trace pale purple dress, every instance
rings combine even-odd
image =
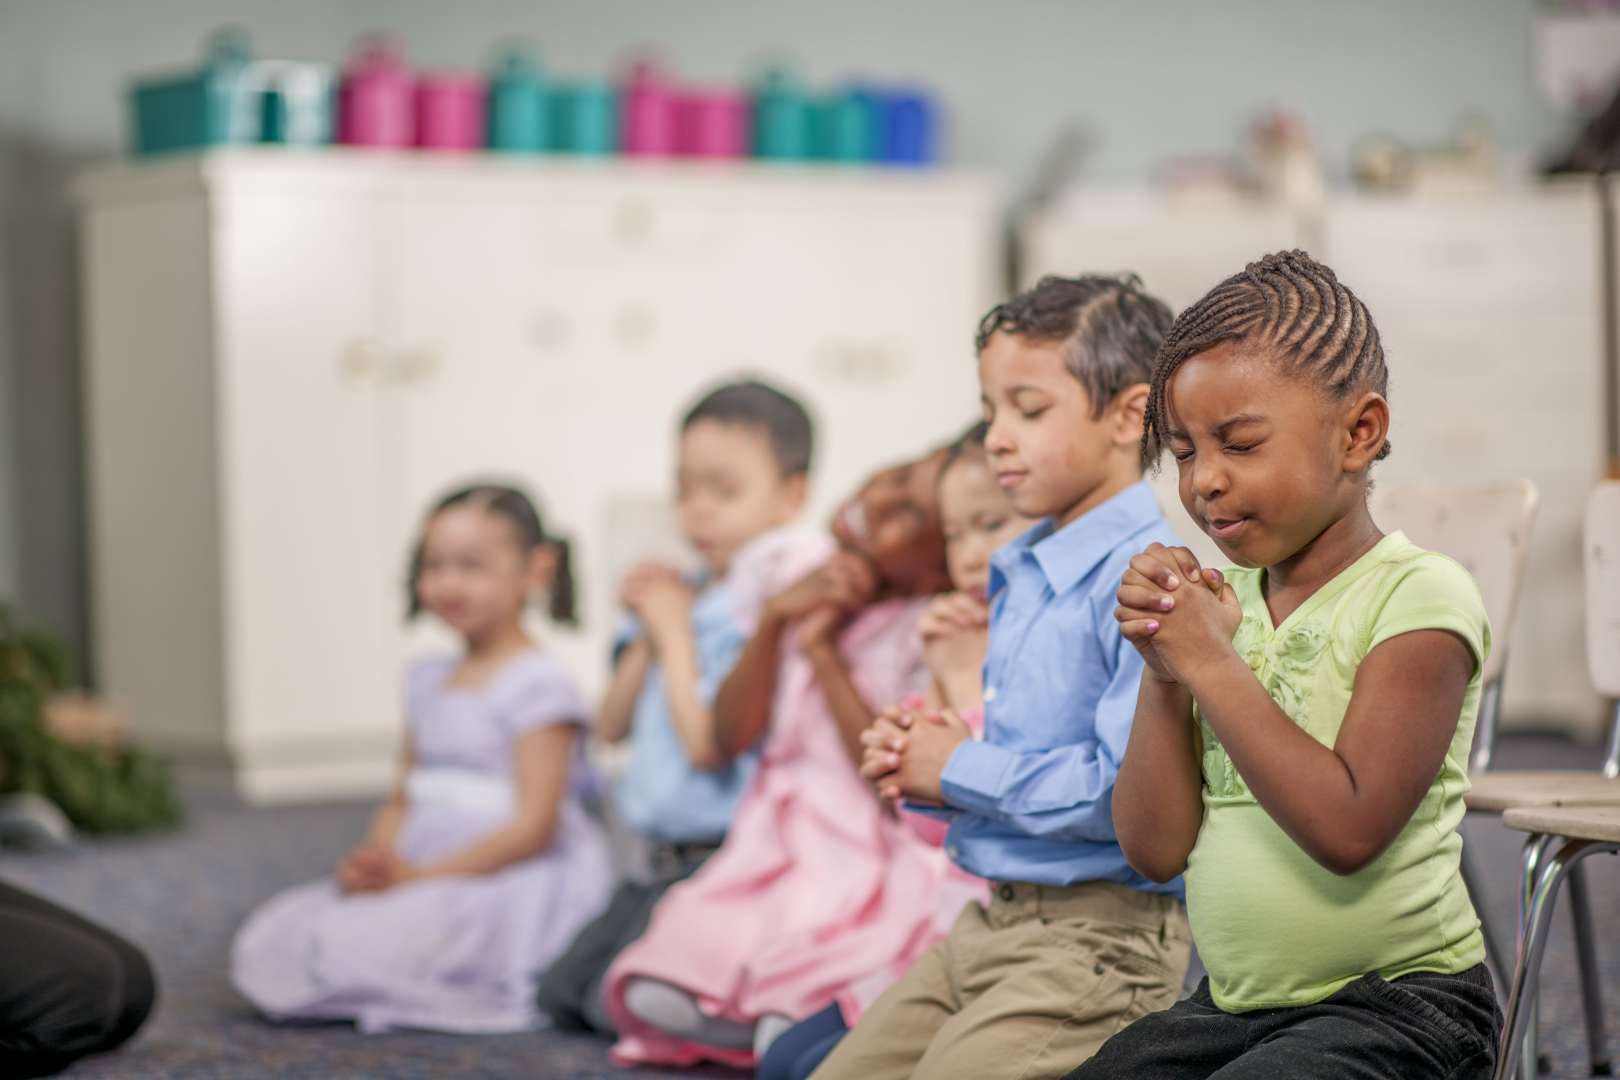
[[[492,874],[428,880],[379,893],[344,896],[331,878],[289,889],[259,907],[239,931],[232,952],[232,979],[239,991],[271,1019],[352,1019],[363,1032],[410,1028],[472,1033],[517,1031],[540,1025],[534,987],[540,974],[606,902],[613,872],[605,836],[578,801],[583,779],[578,772],[562,802],[554,840],[543,853]],[[403,858],[415,864],[435,860],[480,839],[509,819],[514,795],[512,752],[518,735],[557,723],[584,724],[588,713],[570,676],[549,656],[532,650],[514,659],[483,686],[471,690],[446,685],[458,661],[451,656],[420,661],[407,674],[407,705],[414,766],[408,780],[408,811],[396,844]]]

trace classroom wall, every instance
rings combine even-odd
[[[1508,151],[1521,157],[1560,140],[1567,124],[1535,98],[1530,50],[1531,0],[1158,0],[1001,0],[997,2],[826,0],[813,4],[735,0],[256,0],[0,0],[0,594],[83,647],[85,600],[74,235],[65,182],[84,163],[121,152],[125,140],[122,88],[132,75],[188,64],[210,29],[232,23],[248,28],[261,55],[338,60],[355,34],[381,26],[401,32],[418,63],[481,66],[497,40],[512,33],[537,43],[550,70],[562,76],[606,71],[639,44],[656,43],[683,76],[733,81],[771,58],[787,58],[816,83],[854,74],[920,79],[939,89],[950,108],[950,159],[997,173],[1014,199],[1034,181],[1043,155],[1065,131],[1086,133],[1085,176],[1120,181],[1149,178],[1167,157],[1227,152],[1239,146],[1247,117],[1273,103],[1297,107],[1308,119],[1331,169],[1341,173],[1351,139],[1377,130],[1415,141],[1442,141],[1465,110],[1485,116]]]

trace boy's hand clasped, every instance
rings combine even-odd
[[[952,710],[914,711],[891,707],[884,710],[862,736],[864,749],[860,775],[876,785],[880,796],[891,800],[905,798],[919,803],[942,804],[941,776],[956,747],[972,737],[968,726]]]

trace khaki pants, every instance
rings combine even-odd
[[[1091,882],[1065,888],[1006,882],[994,885],[989,910],[976,903],[965,908],[948,938],[923,955],[896,984],[877,1000],[821,1066],[811,1080],[1023,1080],[1060,1078],[1085,1061],[1112,1035],[1137,1018],[1168,1007],[1177,999],[1189,960],[1190,940],[1186,915],[1177,899],[1109,883]]]

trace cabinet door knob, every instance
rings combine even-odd
[[[438,373],[441,365],[438,350],[428,346],[419,346],[414,348],[401,350],[387,366],[386,381],[395,385],[400,385],[417,382],[430,378]]]
[[[339,373],[346,381],[356,385],[374,381],[379,374],[381,366],[381,350],[375,341],[370,339],[357,339],[349,344],[343,351],[339,359]]]
[[[651,239],[654,226],[654,215],[650,206],[639,200],[628,200],[619,204],[614,213],[614,231],[619,241],[626,246],[637,246],[645,243]]]

